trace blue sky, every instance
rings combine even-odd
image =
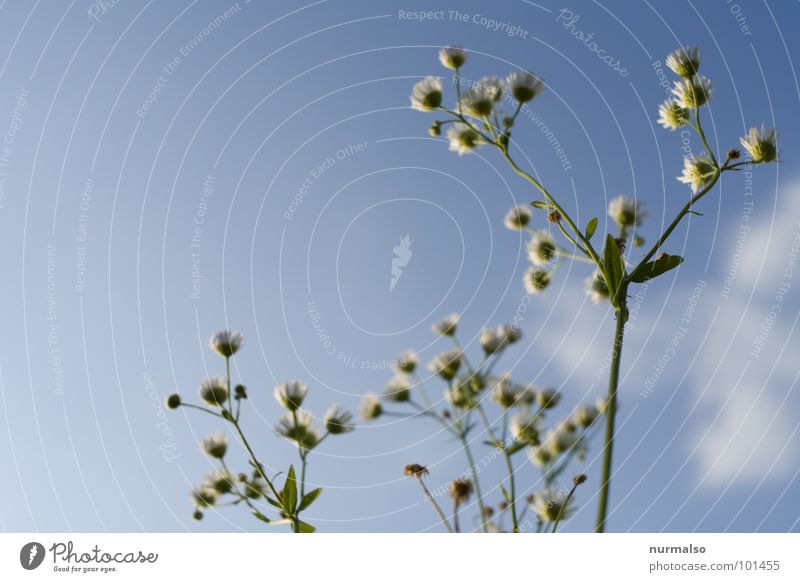
[[[654,64],[680,44],[697,43],[716,91],[705,121],[714,149],[724,153],[754,123],[779,127],[782,163],[731,176],[671,238],[667,251],[687,257],[684,266],[645,288],[626,343],[610,529],[617,531],[783,531],[799,529],[798,299],[792,261],[800,231],[797,106],[800,94],[793,64],[800,55],[789,25],[800,17],[796,3],[500,2],[133,2],[101,5],[78,0],[66,3],[8,1],[0,5],[0,131],[5,141],[0,156],[3,326],[0,342],[0,465],[4,478],[0,528],[7,531],[261,531],[263,525],[235,507],[193,522],[187,493],[209,467],[196,442],[221,426],[196,414],[166,413],[159,404],[171,391],[193,396],[202,377],[224,371],[205,345],[212,332],[228,327],[242,331],[247,344],[235,361],[235,374],[251,391],[245,425],[268,465],[283,469],[297,454],[270,429],[280,412],[271,394],[276,383],[298,377],[312,386],[308,404],[319,415],[334,401],[354,409],[365,392],[380,392],[391,374],[385,364],[404,348],[415,348],[426,362],[447,345],[430,334],[430,324],[449,312],[461,312],[465,344],[483,328],[510,321],[524,299],[525,238],[502,227],[506,209],[536,196],[492,151],[459,158],[426,132],[432,118],[408,108],[409,89],[421,76],[446,74],[435,57],[441,44],[464,44],[472,53],[463,75],[472,79],[528,68],[547,80],[548,90],[533,103],[534,119],[521,119],[514,135],[529,167],[583,224],[594,215],[608,230],[607,200],[622,193],[646,202],[649,217],[641,234],[651,241],[685,201],[689,190],[679,183],[683,138],[656,125],[657,107],[666,94]],[[307,517],[323,531],[436,531],[435,515],[401,468],[412,461],[429,465],[434,488],[457,476],[466,467],[458,448],[423,420],[384,419],[327,442],[312,458],[310,481],[327,489]],[[588,270],[578,263],[563,265],[549,293],[531,300],[521,321],[525,339],[508,352],[502,365],[519,380],[561,388],[564,411],[604,394],[603,363],[614,327],[610,310],[587,302],[582,286]],[[581,509],[563,530],[586,531],[593,521],[599,466],[595,444],[583,468],[591,478],[577,498]],[[413,240],[411,260],[390,292],[392,250],[405,235]],[[481,474],[489,501],[499,502],[500,462]],[[537,470],[520,457],[518,477],[522,491],[535,490]],[[586,33],[621,66],[609,66],[573,32]],[[541,127],[551,130],[569,161],[562,165]],[[443,16],[419,23],[405,13],[423,8]],[[230,461],[242,467],[246,458],[235,448]]]

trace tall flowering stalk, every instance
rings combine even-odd
[[[229,442],[228,433],[219,432],[202,439],[201,448],[210,458],[219,463],[219,467],[207,475],[199,486],[192,491],[191,498],[196,507],[194,514],[195,519],[202,519],[204,510],[221,506],[245,504],[256,518],[271,525],[289,525],[294,533],[310,533],[316,531],[313,525],[301,520],[301,515],[322,493],[321,487],[306,492],[306,473],[309,454],[314,450],[330,435],[344,434],[354,429],[352,414],[337,405],[330,408],[324,416],[324,431],[314,425],[314,417],[310,412],[301,408],[308,391],[308,386],[298,381],[287,382],[275,388],[274,397],[287,413],[277,421],[275,432],[297,447],[301,468],[299,478],[292,464],[287,470],[282,490],[278,490],[275,483],[279,475],[268,476],[266,466],[260,461],[245,434],[241,424],[242,402],[248,398],[247,389],[241,384],[232,389],[230,360],[241,348],[243,338],[238,332],[222,331],[213,335],[209,342],[211,349],[225,359],[225,378],[207,378],[200,384],[200,395],[205,405],[184,402],[179,394],[172,394],[166,399],[167,407],[171,409],[182,407],[201,411],[225,421],[235,434],[246,451],[250,468],[250,474],[243,472],[234,477],[225,460]],[[277,518],[266,515],[277,511]]]
[[[463,48],[445,47],[440,52],[440,62],[454,72],[455,104],[450,107],[444,105],[444,92],[440,81],[432,76],[416,84],[411,97],[411,106],[419,111],[443,113],[446,119],[434,121],[429,131],[432,136],[440,136],[444,127],[452,151],[464,156],[484,145],[495,148],[517,174],[532,185],[542,197],[530,204],[547,212],[547,219],[562,235],[574,253],[561,248],[545,233],[534,231],[528,253],[534,265],[525,273],[525,287],[531,295],[543,292],[551,281],[555,268],[547,269],[550,263],[566,259],[577,259],[591,264],[595,271],[588,279],[588,291],[594,302],[608,301],[614,309],[616,321],[612,344],[606,409],[604,454],[595,532],[606,531],[622,350],[628,313],[627,300],[630,287],[653,279],[680,265],[684,258],[661,251],[668,239],[684,217],[694,212],[695,205],[712,190],[725,172],[736,171],[743,166],[773,162],[778,160],[777,137],[774,129],[753,128],[739,141],[750,157],[740,162],[739,150],[731,149],[721,164],[711,147],[701,124],[701,110],[712,98],[712,82],[700,73],[700,53],[696,46],[679,48],[667,57],[666,63],[678,76],[671,97],[659,106],[659,123],[670,131],[687,125],[700,138],[705,154],[685,157],[683,172],[677,179],[690,186],[692,195],[642,258],[633,264],[630,246],[644,246],[644,240],[636,231],[645,215],[639,203],[623,197],[612,200],[609,213],[619,228],[619,233],[606,235],[598,248],[592,242],[599,223],[597,218],[590,219],[584,228],[580,228],[553,194],[539,181],[517,164],[513,156],[512,130],[521,111],[545,89],[545,83],[533,73],[513,72],[504,81],[488,76],[462,91],[461,69],[467,61],[467,53]],[[506,216],[506,227],[525,229],[531,217],[529,208],[517,207]],[[504,104],[510,104],[510,111],[504,111]]]
[[[495,329],[485,329],[478,335],[483,354],[477,366],[472,364],[457,338],[460,317],[453,313],[432,326],[434,333],[451,342],[452,346],[432,359],[428,366],[433,378],[445,383],[442,405],[434,404],[427,390],[426,383],[417,373],[418,355],[406,351],[395,359],[395,375],[388,383],[381,399],[373,395],[366,396],[362,404],[362,416],[368,420],[384,415],[419,417],[433,420],[460,444],[467,462],[467,470],[445,487],[453,502],[453,513],[449,519],[423,480],[430,473],[423,464],[406,465],[405,474],[418,479],[424,492],[446,531],[460,532],[459,516],[464,505],[474,492],[478,511],[476,529],[483,531],[502,531],[501,518],[506,514],[510,517],[512,533],[527,530],[544,531],[551,524],[572,514],[570,503],[572,496],[566,497],[557,486],[558,480],[575,459],[582,459],[606,403],[601,402],[596,406],[581,406],[568,416],[546,427],[549,416],[560,400],[559,391],[516,383],[508,372],[495,374],[493,370],[506,349],[521,339],[519,328],[504,324]],[[502,497],[495,520],[495,509],[487,504],[479,477],[482,467],[495,459],[502,460],[508,475],[497,485]],[[515,464],[521,452],[526,452],[531,463],[541,470],[541,492],[521,498],[518,484],[521,467]],[[476,442],[486,445],[491,451],[481,458],[483,465],[476,464],[473,448]],[[534,521],[526,528],[525,514],[529,507],[535,512]],[[400,406],[409,407],[409,415],[394,409]],[[494,411],[488,407],[493,403],[496,407]],[[554,506],[564,511],[553,511]]]

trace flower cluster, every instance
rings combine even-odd
[[[245,435],[240,422],[242,401],[248,399],[247,389],[241,384],[231,388],[230,359],[240,350],[243,340],[241,333],[230,331],[222,331],[213,335],[209,342],[210,348],[225,359],[226,377],[209,377],[201,382],[199,391],[201,399],[207,406],[184,402],[178,393],[167,397],[167,408],[174,409],[181,407],[200,410],[224,420],[233,429],[247,452],[251,469],[249,473],[241,472],[234,478],[225,459],[229,448],[229,435],[223,432],[214,433],[201,440],[201,448],[218,466],[205,475],[200,484],[191,491],[191,499],[195,507],[194,518],[203,519],[203,510],[223,504],[221,498],[228,498],[224,505],[245,504],[259,520],[269,523],[289,523],[295,532],[314,532],[314,527],[300,520],[300,513],[315,501],[322,489],[305,492],[305,471],[307,455],[329,435],[338,435],[353,431],[353,415],[338,405],[330,407],[323,418],[324,430],[314,425],[312,413],[301,408],[308,393],[308,386],[300,381],[289,381],[275,388],[274,397],[287,412],[276,424],[276,432],[296,445],[299,451],[302,468],[300,479],[296,478],[293,465],[288,469],[283,491],[279,492],[274,483],[277,476],[269,477],[263,464],[256,456]],[[265,515],[270,509],[279,509],[279,520],[273,521]]]
[[[432,358],[427,367],[432,379],[438,378],[445,383],[443,398],[436,405],[428,394],[425,382],[416,373],[418,357],[414,352],[405,352],[396,358],[395,376],[390,379],[381,399],[371,394],[364,397],[361,412],[364,419],[374,419],[385,413],[400,414],[390,407],[399,404],[409,407],[412,415],[432,419],[443,427],[448,435],[456,438],[465,450],[469,450],[470,442],[485,442],[496,451],[495,456],[505,456],[511,468],[518,453],[525,452],[535,467],[540,470],[545,491],[535,497],[545,496],[572,461],[582,458],[602,412],[602,405],[579,407],[568,417],[549,422],[550,416],[561,400],[561,391],[517,382],[508,372],[496,374],[492,371],[503,353],[523,337],[515,324],[482,329],[477,338],[483,353],[478,365],[472,364],[457,338],[460,322],[459,314],[450,314],[431,326],[435,334],[451,342],[452,346]],[[422,478],[430,475],[425,465],[412,464],[405,467],[405,475],[418,478],[428,498],[447,531],[460,531],[459,511],[474,494],[478,509],[478,529],[485,531],[503,531],[501,516],[511,514],[512,530],[519,531],[523,500],[516,498],[513,484],[510,490],[501,487],[505,493],[497,513],[485,503],[476,473],[468,471],[447,485],[455,508],[449,519],[431,496]],[[553,520],[535,508],[540,531]],[[512,483],[526,473],[518,468],[509,477]],[[559,519],[568,518],[570,511],[562,511]],[[480,436],[470,433],[481,429]],[[538,479],[530,476],[531,484]]]

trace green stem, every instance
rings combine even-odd
[[[501,443],[497,441],[486,414],[481,404],[478,402],[477,409],[488,435],[496,446],[501,446],[509,476],[509,493],[511,498],[509,504],[511,511],[513,530],[514,533],[519,533],[519,527],[516,510],[516,499],[515,476],[511,456],[505,448],[505,442]]]
[[[432,495],[426,486],[421,476],[418,476],[418,479],[428,500],[430,501],[441,521],[444,526],[449,533],[454,533],[453,530],[441,508]]]
[[[477,501],[480,514],[479,518],[482,531],[488,532],[486,521],[486,516],[482,493],[477,472],[477,468],[468,442],[466,436],[462,433],[460,436],[464,451],[468,461],[469,467],[469,474],[475,488]]]
[[[574,494],[578,484],[573,484],[573,485],[562,506],[560,507],[559,512],[554,522],[552,533],[556,533],[558,524],[559,524],[562,515],[569,503]]]
[[[605,409],[606,420],[604,452],[597,518],[595,528],[595,533],[601,533],[605,531],[607,516],[610,483],[612,467],[613,444],[615,429],[615,417],[617,405],[617,398],[621,357],[627,308],[626,303],[627,285],[623,283],[619,291],[622,298],[622,304],[616,312],[616,325],[613,348],[611,355],[611,368],[609,378],[607,401]]]

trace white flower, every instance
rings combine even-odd
[[[346,433],[354,430],[353,419],[352,413],[338,405],[333,405],[327,410],[324,418],[326,429],[330,434],[334,435]]]
[[[608,299],[610,295],[610,290],[599,272],[595,272],[594,274],[586,279],[587,293],[593,303],[597,304]]]
[[[205,475],[201,486],[201,490],[208,488],[208,489],[212,489],[221,494],[229,493],[233,487],[233,478],[227,469],[216,469]]]
[[[576,445],[577,445],[580,439],[574,431],[569,430],[569,426],[563,426],[551,432],[546,439],[545,444],[549,449],[551,455],[556,456],[567,451]]]
[[[409,400],[410,396],[410,385],[406,377],[402,375],[397,375],[388,381],[384,395],[387,400],[397,402],[404,402]]]
[[[506,82],[512,94],[517,101],[521,103],[525,103],[530,101],[540,94],[545,88],[544,82],[533,74],[529,72],[513,72],[507,78]]]
[[[540,468],[544,467],[553,459],[548,449],[543,445],[531,447],[528,453],[529,460],[535,465]]]
[[[559,392],[551,388],[544,388],[539,390],[537,397],[537,402],[539,406],[546,409],[555,407],[559,403],[561,396]]]
[[[313,419],[310,413],[306,411],[300,411],[293,414],[287,414],[281,417],[278,422],[276,428],[277,433],[287,439],[294,441],[297,446],[304,449],[309,450],[313,449],[322,437],[320,430],[311,423]]]
[[[512,344],[520,340],[522,336],[522,332],[517,325],[504,324],[497,327],[496,334],[504,339],[507,344]]]
[[[688,78],[694,76],[699,71],[700,61],[700,56],[698,46],[687,46],[678,48],[667,56],[665,60],[666,65],[676,73],[682,77]]]
[[[449,142],[449,150],[462,155],[473,152],[472,151],[484,142],[478,132],[473,129],[463,122],[457,122],[448,130],[447,135]]]
[[[290,411],[295,411],[299,409],[308,391],[308,385],[299,381],[295,380],[281,384],[274,389],[274,396],[276,400],[281,406]]]
[[[531,267],[526,272],[524,276],[524,281],[525,287],[528,293],[534,295],[542,293],[550,283],[551,277],[549,272],[543,269],[536,267]]]
[[[777,131],[773,128],[766,128],[763,124],[760,129],[752,127],[745,137],[740,138],[740,143],[747,151],[754,162],[759,163],[764,163],[776,161],[778,156],[777,149]]]
[[[666,99],[659,107],[659,116],[658,123],[667,129],[674,130],[686,124],[689,120],[689,110],[673,99]]]
[[[706,77],[701,75],[689,80],[676,81],[672,91],[678,103],[683,107],[687,109],[692,109],[702,106],[711,100],[712,96],[712,82]]]
[[[488,329],[482,329],[480,336],[479,341],[486,354],[495,354],[503,348],[505,344],[505,338],[495,333],[495,331]]]
[[[513,407],[518,403],[521,394],[520,387],[513,383],[512,379],[509,373],[505,373],[494,379],[494,384],[492,388],[492,396],[499,406],[505,409]]]
[[[463,112],[477,118],[482,119],[488,116],[492,113],[496,99],[496,89],[492,86],[477,84],[464,91],[461,95],[459,106]]]
[[[491,77],[484,77],[478,81],[477,85],[484,88],[484,90],[488,92],[496,102],[502,100],[504,89],[504,84],[502,79],[493,76]]]
[[[447,68],[455,70],[460,68],[467,61],[467,53],[464,48],[456,46],[445,46],[439,52],[439,59],[442,65]]]
[[[439,375],[446,380],[450,380],[455,377],[462,363],[462,355],[459,349],[453,349],[444,352],[435,357],[428,365],[428,369],[432,372]]]
[[[445,390],[445,399],[449,401],[455,408],[464,409],[468,409],[474,407],[476,403],[473,390],[468,382],[460,382],[457,384],[452,386]]]
[[[618,196],[609,201],[608,211],[608,215],[616,222],[619,227],[624,228],[632,226],[639,226],[646,215],[642,204],[634,199],[624,196]]]
[[[397,356],[395,363],[395,367],[398,371],[406,373],[412,373],[415,369],[418,363],[418,357],[416,353],[412,351],[406,351]]]
[[[534,265],[541,266],[547,265],[557,255],[557,248],[554,240],[546,231],[536,231],[533,234],[527,246],[527,250],[529,259]]]
[[[205,453],[214,458],[223,458],[226,452],[229,441],[228,435],[222,432],[218,432],[204,438],[201,442],[201,448]]]
[[[573,514],[574,510],[568,502],[566,493],[561,491],[553,490],[548,490],[534,495],[534,509],[541,520],[547,522],[554,522],[557,520],[565,520]]]
[[[454,313],[446,316],[432,326],[432,331],[438,335],[447,336],[451,336],[455,335],[460,318],[460,314]]]
[[[575,410],[574,417],[575,422],[585,428],[591,425],[597,418],[600,414],[600,411],[595,407],[582,405]]]
[[[516,440],[534,446],[540,445],[539,430],[539,417],[524,411],[516,414],[512,419],[510,425],[510,431],[512,435]]]
[[[697,193],[712,181],[716,175],[717,169],[711,159],[704,155],[691,158],[685,156],[683,171],[682,175],[677,178],[679,181],[690,185],[693,193]]]
[[[510,209],[505,216],[504,225],[511,230],[520,230],[527,225],[532,217],[532,213],[529,207],[524,205],[519,205]]]
[[[368,394],[363,397],[360,408],[360,416],[366,420],[371,420],[379,417],[383,411],[378,397],[372,394]]]
[[[219,377],[213,377],[202,380],[200,387],[200,396],[205,402],[213,406],[222,406],[228,398],[228,389],[226,379]]]
[[[206,487],[202,487],[192,491],[191,498],[197,508],[204,508],[212,506],[215,504],[218,498],[218,493],[213,489]]]
[[[443,91],[441,80],[435,77],[429,76],[414,85],[410,99],[412,108],[420,111],[427,112],[433,111],[439,107],[442,101]]]
[[[216,333],[209,339],[209,346],[220,355],[225,357],[229,357],[235,354],[241,346],[244,337],[238,332],[225,330]]]

